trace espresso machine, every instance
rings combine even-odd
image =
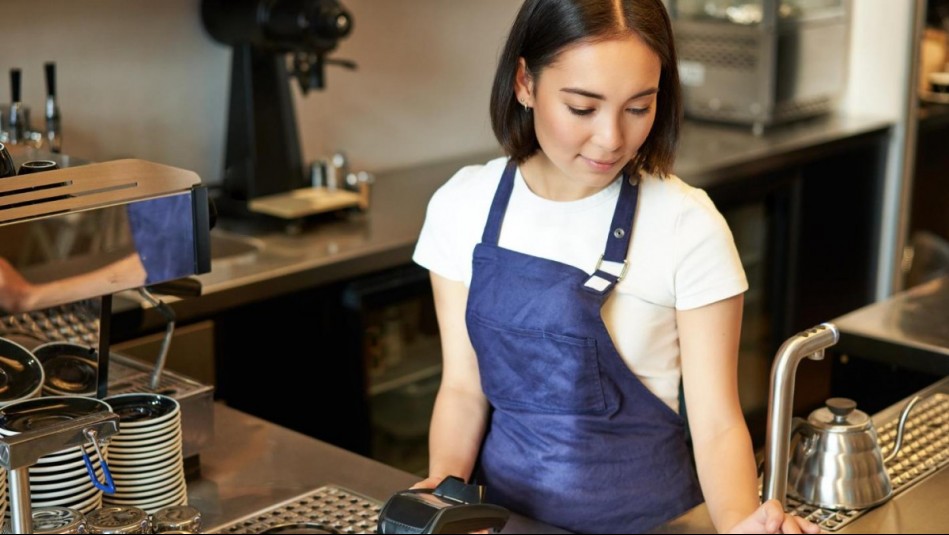
[[[155,384],[147,366],[111,353],[109,340],[113,294],[135,289],[150,297],[149,288],[210,271],[209,205],[207,192],[196,173],[142,160],[120,160],[0,178],[0,336],[6,345],[31,353],[37,348],[54,342],[88,348],[91,360],[78,358],[54,371],[43,361],[44,375],[40,375],[44,394],[47,386],[60,388],[59,393],[103,397],[131,391],[161,393],[180,400],[182,417],[183,452],[185,459],[210,441],[213,424],[212,389],[169,372]],[[0,440],[0,465],[10,473],[10,508],[17,531],[30,529],[30,492],[25,470],[41,456],[66,448],[106,438],[118,431],[118,416],[107,412],[97,416],[84,416]],[[3,371],[4,391],[14,387],[21,367],[7,366]]]

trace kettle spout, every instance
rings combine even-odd
[[[896,439],[892,450],[883,460],[885,465],[890,463],[898,454],[902,446],[904,430],[909,415],[911,411],[921,398],[920,396],[916,396],[911,400],[910,400],[902,411],[899,419]]]

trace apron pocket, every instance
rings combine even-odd
[[[503,409],[530,409],[542,413],[581,414],[601,413],[607,409],[601,384],[595,339],[561,335],[532,329],[514,328],[482,317],[473,312],[468,315],[468,326],[470,337],[477,353],[483,391],[493,405]]]

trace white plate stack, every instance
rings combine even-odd
[[[79,446],[38,459],[37,463],[29,468],[31,502],[32,508],[60,506],[75,509],[85,514],[101,506],[103,493],[95,487],[88,473]],[[100,482],[104,481],[100,459],[91,445],[85,445],[85,450],[94,468],[96,476]],[[103,449],[103,455],[108,459],[108,452]]]
[[[180,405],[172,398],[157,394],[136,394],[111,396],[104,399],[120,417],[120,432],[112,437],[108,455],[108,462],[116,489],[116,493],[104,495],[103,502],[108,505],[137,507],[151,514],[163,507],[174,505],[187,505],[187,489],[184,472]]]
[[[29,470],[31,507],[66,507],[78,510],[85,514],[102,506],[102,491],[96,488],[87,471],[81,449],[77,446],[41,457]],[[109,411],[109,405],[99,400],[74,396],[29,399],[9,404],[0,409],[0,436],[10,437],[26,431],[38,430],[48,425],[98,412]],[[85,444],[84,448],[94,468],[98,481],[104,481],[100,458],[91,444]],[[3,503],[1,507],[9,518],[9,495],[5,476],[2,484]],[[103,455],[108,459],[107,448],[102,447]]]

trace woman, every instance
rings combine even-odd
[[[446,476],[475,477],[487,486],[489,501],[571,531],[640,532],[654,528],[706,500],[717,530],[736,532],[818,532],[815,525],[784,513],[777,501],[760,505],[751,442],[738,402],[736,370],[743,293],[748,287],[728,227],[707,196],[671,174],[681,109],[675,54],[668,15],[659,0],[526,0],[516,18],[498,66],[491,101],[492,127],[509,157],[462,169],[432,197],[414,259],[431,272],[444,356],[444,370],[430,432],[430,477],[417,486],[432,487]],[[687,401],[697,478],[678,405],[680,379]]]

